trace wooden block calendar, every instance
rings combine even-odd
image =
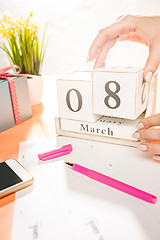
[[[153,94],[156,90],[157,77],[154,75],[150,84],[146,83],[143,79],[143,69],[134,67],[112,67],[108,68],[103,68],[90,71],[78,71],[62,76],[57,79],[57,88],[58,98],[59,116],[55,120],[57,134],[67,136],[112,143],[124,145],[135,146],[140,142],[132,137],[133,132],[136,131],[136,125],[141,119],[145,117],[145,110],[149,116],[151,113],[153,102]]]

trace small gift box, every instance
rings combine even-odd
[[[23,76],[18,73],[10,74],[6,74],[4,73],[4,69],[0,69],[0,110],[1,114],[0,119],[0,132],[1,132],[9,128],[19,124],[25,120],[32,117],[32,113],[29,95],[28,88],[27,77]]]

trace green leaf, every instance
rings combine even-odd
[[[26,73],[31,74],[40,75],[40,73],[46,49],[47,43],[45,39],[47,24],[44,30],[41,45],[39,41],[37,26],[36,29],[33,24],[30,24],[28,20],[25,20],[22,25],[20,29],[16,28],[16,26],[13,30],[13,26],[9,26],[8,29],[5,29],[5,24],[4,27],[5,33],[7,33],[6,38],[4,37],[0,42],[0,49],[1,49],[6,53],[8,57],[10,62],[13,64],[19,65],[22,71],[22,73]]]

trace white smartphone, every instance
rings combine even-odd
[[[20,190],[28,186],[30,186],[33,182],[33,178],[27,171],[19,162],[14,159],[9,159],[5,161],[0,163],[0,198],[1,198],[12,193]]]

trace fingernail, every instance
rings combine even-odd
[[[134,132],[136,133],[133,133],[132,137],[135,138],[140,139],[140,134],[138,132]]]
[[[137,146],[137,150],[138,149],[142,151],[147,151],[147,147],[148,146],[144,145],[141,144]]]
[[[148,72],[146,75],[146,82],[148,82],[148,84],[151,80],[153,73],[152,72]]]
[[[137,124],[136,128],[139,129],[140,129],[144,128],[144,124],[142,123],[138,123],[140,124]]]
[[[160,155],[155,155],[154,154],[153,159],[156,160],[160,161]]]

